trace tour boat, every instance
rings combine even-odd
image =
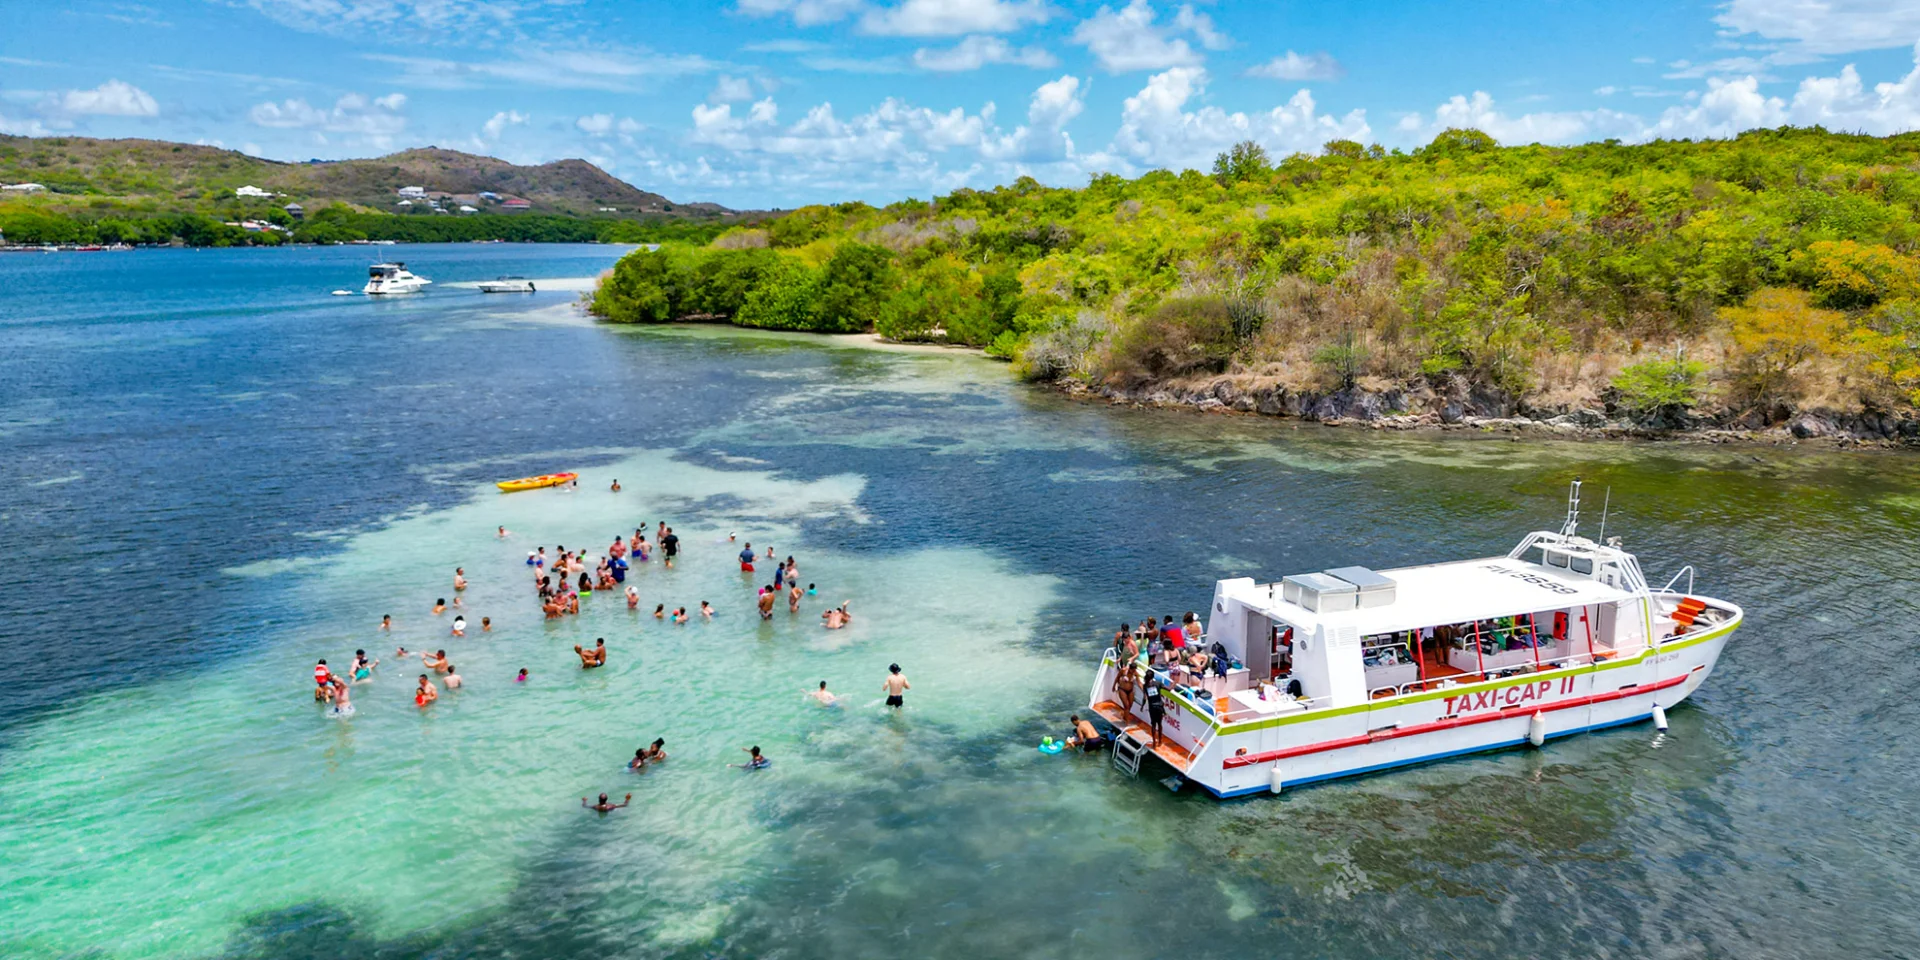
[[[1732,602],[1695,595],[1691,565],[1658,590],[1649,588],[1636,557],[1602,532],[1602,543],[1577,535],[1580,485],[1575,483],[1561,530],[1532,532],[1505,556],[1377,571],[1355,566],[1285,577],[1273,584],[1246,578],[1218,580],[1199,646],[1225,652],[1226,671],[1154,665],[1143,649],[1130,695],[1115,694],[1122,656],[1107,649],[1088,706],[1116,727],[1113,763],[1135,775],[1148,753],[1219,798],[1235,797],[1484,751],[1496,750],[1650,719],[1664,731],[1667,710],[1694,692],[1707,678],[1744,612]],[[1160,742],[1155,746],[1144,690],[1149,673],[1159,682],[1164,709]]]
[[[406,269],[403,262],[373,264],[369,269],[369,280],[362,291],[369,295],[396,294],[417,292],[432,281],[415,275]]]
[[[525,278],[514,276],[503,276],[491,281],[483,281],[478,284],[478,288],[484,293],[531,293],[536,292],[534,282]]]

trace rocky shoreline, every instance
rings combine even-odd
[[[1203,412],[1273,416],[1332,425],[1401,430],[1464,430],[1581,438],[1661,440],[1779,445],[1815,442],[1842,447],[1920,447],[1920,419],[1871,411],[1785,410],[1749,411],[1736,415],[1685,414],[1650,421],[1630,419],[1620,412],[1596,407],[1544,408],[1490,393],[1465,389],[1443,394],[1430,388],[1371,391],[1356,388],[1328,393],[1302,392],[1274,383],[1246,383],[1225,375],[1211,380],[1151,383],[1123,386],[1063,380],[1054,385],[1068,395],[1132,406],[1183,407]]]

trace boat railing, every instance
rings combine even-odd
[[[1693,594],[1695,583],[1695,568],[1690,564],[1685,566],[1673,576],[1663,588],[1655,592],[1662,596],[1689,595]],[[1672,588],[1683,576],[1686,580],[1687,586],[1685,594],[1677,594]]]
[[[1483,674],[1459,674],[1413,681],[1398,685],[1377,688],[1369,693],[1370,698],[1379,698],[1381,691],[1392,690],[1398,691],[1393,695],[1400,696],[1459,686],[1464,686],[1519,676],[1529,673],[1542,673],[1574,666],[1583,666],[1593,663],[1594,655],[1588,652],[1516,666],[1506,671],[1493,671]]]

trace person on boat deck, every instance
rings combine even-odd
[[[1169,614],[1162,621],[1161,633],[1169,646],[1176,651],[1184,649],[1186,645],[1186,639],[1183,632],[1175,623],[1173,616]]]
[[[1153,746],[1157,747],[1161,745],[1165,707],[1162,689],[1157,675],[1150,672],[1145,677],[1144,695],[1149,717],[1150,725],[1153,735]]]
[[[591,669],[603,666],[607,663],[607,651],[604,638],[598,638],[595,647],[590,651],[577,644],[574,648],[582,663],[582,669]]]
[[[1065,740],[1068,748],[1079,747],[1088,752],[1095,752],[1107,743],[1107,738],[1090,722],[1075,714],[1069,718],[1074,733]]]

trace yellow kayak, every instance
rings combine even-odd
[[[577,479],[577,473],[565,472],[561,473],[497,482],[496,486],[503,492],[513,492],[561,485]]]

